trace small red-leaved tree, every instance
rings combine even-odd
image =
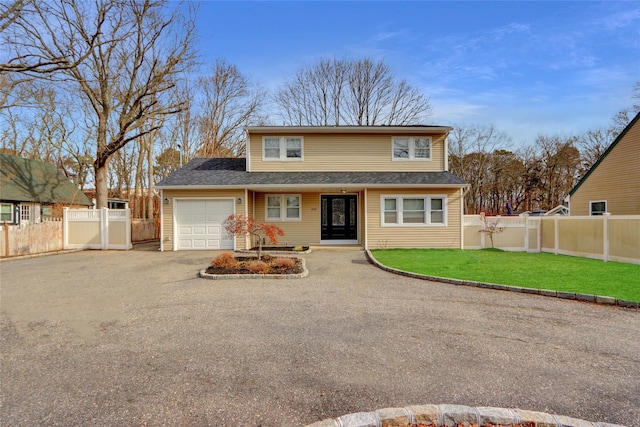
[[[258,259],[261,259],[262,255],[262,242],[264,238],[268,239],[271,244],[276,245],[278,236],[284,236],[284,231],[278,226],[257,221],[254,217],[241,215],[230,215],[223,223],[225,230],[229,233],[235,236],[243,236],[248,235],[257,238],[258,242]]]

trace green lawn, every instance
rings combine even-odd
[[[545,253],[532,254],[521,252],[506,252],[495,249],[471,250],[441,249],[389,249],[371,251],[375,258],[384,265],[401,270],[428,275],[490,283],[604,296],[633,301],[640,301],[640,265],[611,262]]]

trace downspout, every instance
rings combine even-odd
[[[245,188],[245,194],[244,199],[245,203],[244,208],[244,213],[246,219],[248,216],[248,190],[249,189]],[[249,235],[245,235],[245,249],[251,249],[249,245]]]
[[[368,203],[368,199],[367,188],[365,188],[364,191],[364,225],[363,229],[364,239],[364,246],[365,250],[369,250],[368,243],[368,207],[367,209]]]
[[[160,227],[159,233],[160,245],[160,251],[163,252],[164,241],[163,237],[164,233],[163,234],[164,214],[164,204],[163,191],[164,190],[160,189],[160,223],[159,221]]]
[[[460,249],[464,251],[464,226],[465,228],[464,219],[464,192],[465,188],[463,186],[460,191],[460,215],[461,215],[460,219],[461,223],[460,232]]]

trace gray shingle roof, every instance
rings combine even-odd
[[[158,183],[156,187],[193,186],[234,186],[243,187],[247,186],[308,185],[443,185],[465,186],[466,182],[449,172],[246,172],[246,159],[216,158],[197,158]]]
[[[18,202],[60,203],[71,205],[80,205],[89,206],[93,204],[65,175],[52,164],[5,154],[0,154],[0,200]]]

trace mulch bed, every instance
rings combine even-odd
[[[307,251],[309,250],[309,246],[263,246],[262,249],[264,251],[268,251],[289,252],[302,252]],[[254,247],[249,250],[256,251],[260,248]]]
[[[284,275],[293,274],[298,274],[303,273],[304,269],[303,268],[301,259],[297,258],[289,258],[294,260],[294,266],[289,268],[278,268],[270,264],[278,258],[266,255],[260,259],[270,265],[270,270],[262,274],[280,274]],[[253,274],[247,267],[247,264],[258,259],[257,257],[235,257],[241,263],[237,269],[218,268],[210,266],[204,271],[208,274]]]

